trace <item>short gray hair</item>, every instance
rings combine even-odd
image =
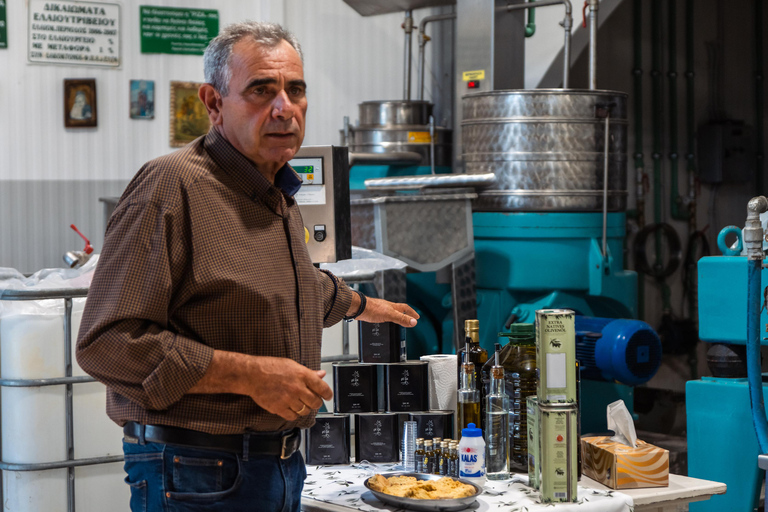
[[[250,37],[258,44],[270,47],[274,47],[284,40],[294,48],[303,62],[303,55],[297,38],[291,33],[278,24],[269,22],[246,21],[228,25],[218,36],[211,40],[204,54],[204,72],[206,82],[210,84],[223,96],[228,96],[229,82],[232,78],[229,63],[233,47],[238,41],[246,37]]]

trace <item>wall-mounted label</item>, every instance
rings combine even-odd
[[[29,20],[28,61],[39,63],[89,65],[115,67],[120,66],[120,8],[119,4],[88,2],[37,0],[29,0]]]
[[[141,53],[156,53],[202,55],[210,40],[219,34],[219,14],[217,10],[178,8],[151,6],[140,6]]]
[[[0,0],[0,49],[4,49],[7,48],[7,23],[6,4],[5,0]]]
[[[485,78],[485,70],[475,70],[473,71],[466,71],[462,73],[463,81],[484,80]]]
[[[420,131],[418,132],[408,132],[407,134],[408,142],[417,143],[428,143],[432,142],[432,138],[430,137],[430,133],[427,131]],[[435,135],[435,143],[437,143],[437,135]]]

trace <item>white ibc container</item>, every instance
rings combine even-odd
[[[35,301],[3,301],[0,317],[0,375],[4,379],[44,379],[65,377],[64,299]],[[2,422],[2,456],[4,462],[23,464],[57,462],[67,460],[65,385],[34,387],[0,387]],[[73,415],[74,455],[76,459],[121,455],[122,430],[107,417],[105,410],[106,389],[100,382],[73,384]],[[67,468],[41,471],[3,471],[3,511],[26,512],[67,512]],[[122,462],[75,467],[75,503],[77,512],[129,511],[129,488],[123,481]],[[74,351],[85,299],[74,299],[71,324],[73,376],[86,376],[76,363]]]

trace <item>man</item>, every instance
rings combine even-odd
[[[124,428],[125,466],[133,511],[245,510],[272,511],[298,510],[305,469],[298,447],[298,429],[312,426],[316,410],[333,395],[319,370],[321,329],[351,316],[371,322],[391,321],[410,328],[419,316],[406,305],[365,297],[311,264],[305,244],[303,223],[293,196],[300,186],[299,178],[287,164],[303,141],[307,99],[299,44],[292,35],[275,24],[249,22],[228,26],[209,46],[204,57],[206,82],[198,94],[207,108],[212,126],[210,132],[181,150],[147,163],[129,184],[109,222],[102,254],[90,288],[77,347],[79,366],[108,386],[107,413]]]

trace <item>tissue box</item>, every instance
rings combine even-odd
[[[669,451],[637,439],[637,449],[614,441],[609,436],[597,436],[595,437],[582,437],[581,444],[583,467],[583,473],[598,482],[614,489],[628,489],[650,487],[663,487],[668,486],[669,469]]]

